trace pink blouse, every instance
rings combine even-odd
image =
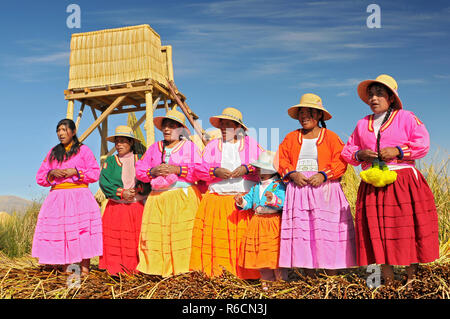
[[[169,161],[167,164],[178,166],[180,167],[180,172],[178,175],[178,181],[193,183],[197,181],[198,179],[195,173],[195,164],[201,162],[201,154],[197,146],[192,142],[187,140],[183,140],[174,147],[171,153]],[[150,170],[162,163],[163,141],[159,141],[151,145],[147,150],[143,157],[138,161],[137,161],[135,166],[137,179],[145,183],[149,183],[154,176],[150,175]]]
[[[208,143],[203,151],[201,164],[197,165],[197,173],[200,179],[207,182],[208,184],[215,183],[222,180],[214,175],[214,168],[221,167],[222,153],[222,138],[212,140]],[[257,143],[257,141],[249,136],[246,136],[238,141],[239,145],[239,153],[242,164],[247,166],[249,170],[249,174],[243,176],[243,178],[254,181],[258,181],[259,177],[255,172],[254,168],[250,164],[258,159],[260,153],[265,150]]]
[[[83,144],[80,148],[78,153],[74,155],[66,161],[59,163],[55,160],[49,162],[49,157],[51,153],[51,150],[48,152],[39,169],[36,176],[36,180],[38,184],[45,187],[54,186],[63,183],[70,183],[89,184],[98,181],[100,174],[100,169],[95,157],[89,147]],[[65,169],[68,168],[75,168],[78,174],[68,178],[56,178],[53,180],[49,180],[48,175],[51,170],[56,169]]]
[[[423,157],[427,154],[430,145],[429,134],[424,124],[410,111],[400,109],[392,112],[388,120],[381,127],[380,149],[388,147],[399,147],[401,150],[401,155],[399,159],[394,159],[386,164],[391,164],[409,166],[415,166],[415,160]],[[376,151],[376,137],[373,124],[375,115],[371,114],[358,121],[357,126],[344,147],[341,154],[344,159],[352,165],[357,166],[360,164],[364,170],[370,168],[371,164],[367,162],[360,162],[356,157],[357,151],[367,149]]]

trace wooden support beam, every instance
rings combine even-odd
[[[203,135],[203,130],[199,123],[194,120],[191,114],[189,107],[184,104],[176,93],[177,90],[175,85],[172,81],[168,80],[167,80],[169,88],[170,91],[172,96],[180,107],[189,121],[192,126],[201,139],[204,145],[208,144]]]
[[[75,124],[76,126],[77,131],[79,126],[79,125],[83,112],[85,107],[85,103],[83,102],[80,108],[77,119]]]
[[[114,101],[94,122],[81,136],[79,140],[82,142],[90,135],[95,128],[99,126],[112,111],[122,103],[126,96],[127,95],[122,95],[117,97]]]
[[[68,119],[72,119],[73,121],[74,109],[74,100],[72,99],[71,98],[68,102],[66,117]]]
[[[96,113],[94,108],[91,106],[91,110],[94,118],[94,121],[96,121],[98,117]],[[100,135],[101,137],[101,128],[98,126],[97,128]]]
[[[87,93],[83,92],[78,93],[74,93],[70,90],[65,96],[65,100],[80,99],[85,99],[94,98],[102,96],[120,95],[119,96],[131,93],[150,91],[154,90],[152,85],[142,85],[144,86],[139,86],[128,88],[123,88],[106,90],[96,91],[91,90],[91,91]]]
[[[146,131],[146,142],[147,146],[149,146],[153,144],[155,140],[154,128],[153,117],[154,111],[153,107],[152,94],[152,90],[145,92],[146,102],[146,119],[144,127]]]

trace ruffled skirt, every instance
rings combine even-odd
[[[246,231],[251,218],[253,214],[253,210],[241,210],[237,209],[233,195],[221,195],[207,192],[203,197],[197,212],[194,228],[192,242],[192,252],[190,264],[190,269],[202,271],[209,276],[220,276],[223,272],[222,267],[233,274],[243,279],[256,279],[260,277],[258,270],[247,269],[239,266],[238,261],[242,239]]]
[[[80,262],[84,259],[88,259],[102,255],[103,251],[102,240],[102,223],[100,209],[96,201],[89,188],[76,188],[74,189],[64,189],[52,190],[42,204],[38,217],[33,240],[32,251],[32,256],[38,258],[40,264],[70,264]]]
[[[192,234],[195,217],[200,200],[200,193],[195,186],[184,189],[180,188],[166,191],[153,191],[149,196],[146,202],[142,219],[142,224],[139,245],[139,263],[136,269],[146,274],[160,275],[165,277],[182,273],[188,272],[191,252]]]
[[[293,267],[312,268],[338,269],[356,266],[355,229],[349,205],[338,180],[330,180],[317,187],[308,186],[300,187],[291,182],[287,186],[281,226],[281,237],[279,266],[289,268]],[[302,172],[307,178],[318,172]]]
[[[356,226],[357,260],[360,266],[371,264],[409,265],[413,263],[426,263],[431,262],[439,258],[438,217],[433,195],[426,181],[420,172],[411,168],[397,170],[397,179],[394,183],[381,188],[376,187],[361,181],[357,196],[355,220]]]
[[[250,269],[259,269],[263,268],[274,269],[278,269],[278,265],[280,242],[281,212],[279,213],[254,215],[251,219],[242,240],[239,257],[239,266]]]
[[[127,273],[132,274],[137,272],[136,269],[139,259],[138,249],[142,218],[144,206],[142,202],[129,203],[119,203],[109,200],[104,212],[102,219],[103,223],[103,255],[99,260],[99,268],[107,270],[111,275],[117,275],[117,273]]]

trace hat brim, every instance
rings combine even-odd
[[[110,142],[115,143],[115,138],[118,137],[125,137],[130,138],[138,142],[140,142],[140,140],[130,134],[124,133],[119,133],[114,135],[113,135],[106,138],[106,140]]]
[[[385,83],[380,81],[374,80],[366,80],[361,82],[360,82],[357,88],[357,91],[360,98],[364,102],[369,105],[369,101],[367,89],[370,84],[374,83],[378,83],[383,85],[389,89],[394,95],[396,101],[395,103],[395,107],[399,109],[402,109],[402,103],[400,98],[397,92],[391,88]]]
[[[288,113],[291,118],[298,120],[298,116],[299,108],[303,107],[312,108],[323,111],[324,116],[323,120],[326,121],[331,119],[332,117],[332,115],[325,109],[317,106],[313,104],[309,104],[305,103],[306,104],[299,104],[292,106],[288,109]]]
[[[273,166],[273,165],[270,164],[257,161],[254,162],[250,164],[252,165],[252,166],[261,168],[262,169],[273,171],[273,173],[277,173],[277,172]]]
[[[219,127],[220,119],[222,119],[231,120],[241,125],[244,129],[246,131],[248,130],[247,126],[240,121],[230,116],[224,115],[217,115],[219,116],[214,116],[210,117],[209,122],[210,120],[211,125],[217,128],[221,128]]]
[[[178,123],[186,130],[189,135],[191,135],[191,133],[189,129],[184,123],[177,119],[173,117],[164,116],[160,116],[158,117],[154,117],[153,121],[156,128],[158,128],[161,132],[162,130],[162,123],[164,119],[169,119],[174,121]]]

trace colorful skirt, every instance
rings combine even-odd
[[[396,170],[398,179],[392,184],[379,188],[361,181],[357,196],[355,221],[356,225],[357,260],[360,266],[371,264],[408,265],[415,263],[426,263],[431,262],[439,258],[438,217],[433,195],[426,181],[421,173],[414,168]]]
[[[96,201],[89,188],[75,188],[73,189],[64,189],[52,190],[43,202],[39,213],[34,235],[32,249],[32,256],[38,258],[40,264],[70,264],[80,262],[84,259],[88,259],[102,255],[103,250],[102,243],[102,223],[100,209]]]
[[[103,255],[99,260],[99,268],[107,270],[109,274],[116,275],[119,273],[126,273],[130,274],[137,273],[136,269],[139,259],[138,249],[142,218],[144,206],[142,202],[128,203],[119,203],[109,200],[107,204],[102,218],[103,226]]]
[[[260,269],[264,268],[273,269],[278,269],[280,242],[281,212],[279,213],[254,215],[250,221],[245,234],[242,240],[239,256],[239,266],[250,269]]]
[[[222,267],[231,273],[243,279],[256,279],[260,277],[259,271],[240,267],[238,263],[239,253],[241,242],[253,214],[253,210],[239,210],[235,205],[234,195],[221,195],[207,192],[203,197],[200,203],[196,217],[194,226],[192,242],[192,252],[190,264],[190,269],[202,271],[207,275],[211,277],[221,275],[223,271]]]
[[[291,182],[287,185],[285,201],[282,214],[280,252],[279,266],[290,268],[295,267],[315,269],[313,268],[337,269],[348,268],[356,265],[355,230],[349,205],[338,180],[330,180],[317,187],[308,186],[300,187]],[[308,178],[318,172],[301,172]]]
[[[146,202],[143,214],[139,246],[139,263],[136,269],[147,274],[160,275],[165,277],[182,273],[188,272],[191,252],[192,231],[195,217],[200,200],[200,194],[195,185],[187,188],[181,188],[165,191],[152,191]]]

